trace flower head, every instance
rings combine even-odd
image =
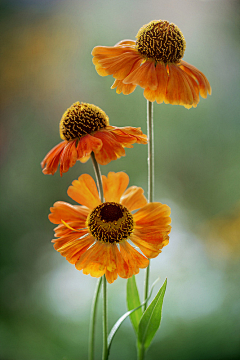
[[[211,87],[205,75],[195,67],[182,60],[186,46],[186,43],[183,35],[179,28],[174,24],[164,20],[152,21],[140,29],[136,37],[136,41],[128,40],[121,41],[112,47],[102,46],[95,47],[92,52],[93,58],[93,62],[99,75],[103,76],[112,75],[116,79],[111,88],[116,88],[117,93],[122,93],[126,95],[132,93],[138,85],[145,89],[144,94],[145,98],[150,101],[160,103],[165,102],[166,104],[181,105],[187,108],[196,107],[200,99],[199,94],[205,99],[208,93],[211,94]]]
[[[60,122],[60,136],[63,141],[57,145],[46,155],[41,164],[44,174],[55,174],[60,163],[60,175],[66,172],[75,164],[77,160],[84,163],[88,160],[92,152],[94,152],[96,159],[99,164],[104,165],[125,155],[124,147],[131,148],[134,143],[147,144],[147,136],[143,134],[140,128],[126,127],[121,128],[109,125],[109,118],[102,109],[92,104],[76,102],[64,113]]]
[[[84,174],[74,181],[68,190],[68,195],[81,205],[71,205],[65,202],[56,202],[50,210],[49,220],[53,223],[58,225],[55,229],[55,235],[57,239],[52,240],[55,249],[79,270],[83,270],[83,274],[89,274],[94,277],[99,277],[105,274],[109,284],[117,279],[118,275],[123,278],[128,278],[138,273],[140,268],[148,267],[149,262],[148,258],[154,258],[160,253],[162,248],[168,244],[171,227],[170,208],[158,202],[148,203],[140,187],[132,186],[127,189],[129,179],[128,175],[122,172],[117,173],[109,172],[108,177],[102,176],[105,202],[101,203],[95,182],[90,175]],[[139,252],[128,242],[129,240],[139,248],[144,255]]]

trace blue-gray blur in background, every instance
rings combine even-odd
[[[157,258],[151,261],[151,282],[160,276],[162,282],[168,277],[168,286],[164,302],[162,325],[145,359],[189,360],[204,359],[238,359],[240,355],[239,335],[240,325],[239,257],[240,253],[240,175],[239,28],[239,1],[161,0],[136,1],[30,0],[1,0],[1,65],[2,75],[1,98],[1,217],[1,291],[0,360],[86,360],[90,311],[96,280],[78,271],[53,249],[51,242],[54,225],[48,221],[49,208],[56,200],[73,201],[67,197],[67,187],[82,173],[94,175],[90,161],[85,164],[78,163],[60,178],[59,172],[52,176],[42,175],[40,162],[51,148],[60,142],[58,126],[63,112],[75,101],[90,102],[100,107],[109,115],[111,125],[141,127],[146,134],[146,101],[140,86],[130,96],[118,95],[110,87],[113,82],[113,77],[99,77],[92,63],[91,51],[95,45],[113,45],[123,39],[133,39],[141,26],[154,19],[165,19],[178,25],[185,37],[187,45],[184,60],[195,66],[207,76],[213,89],[212,96],[201,100],[196,109],[188,110],[179,106],[154,104],[156,182],[155,199],[172,206],[172,230],[169,244]],[[101,168],[103,174],[113,171],[126,171],[130,177],[130,185],[142,186],[147,193],[147,145],[135,145],[133,149],[126,149],[126,156]],[[136,359],[135,338],[131,325],[128,319],[122,326],[113,343],[110,359]],[[120,278],[109,287],[109,327],[126,311],[125,295],[126,280]],[[101,358],[101,309],[100,306],[97,330],[97,359]],[[144,270],[136,277],[142,298]]]

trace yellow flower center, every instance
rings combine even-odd
[[[87,134],[91,134],[109,125],[109,119],[105,112],[98,107],[92,104],[76,102],[64,113],[60,122],[60,135],[61,139],[65,140],[70,141],[74,139],[79,138]]]
[[[186,43],[183,35],[179,28],[174,24],[167,21],[160,20],[158,21],[153,21],[148,24],[143,26],[139,31],[137,35],[136,48],[140,54],[149,59],[155,60],[155,62],[172,63],[177,63],[183,57],[186,46]]]
[[[87,225],[90,231],[94,238],[100,241],[107,243],[112,243],[116,242],[118,243],[128,238],[132,232],[134,227],[134,223],[132,214],[123,205],[113,202],[105,202],[94,209],[89,215],[87,219]]]

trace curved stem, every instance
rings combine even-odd
[[[103,285],[103,349],[102,360],[107,360],[108,358],[108,346],[107,339],[108,335],[107,322],[107,284],[106,277],[104,274],[102,278],[103,282],[102,281]]]
[[[95,334],[96,316],[97,310],[97,306],[100,290],[101,289],[102,277],[98,279],[98,280],[96,288],[92,305],[91,317],[90,324],[90,331],[89,350],[89,360],[93,360],[94,358],[94,352]]]
[[[147,100],[147,123],[148,145],[148,203],[153,202],[154,194],[154,136],[153,115],[153,103]],[[144,295],[144,300],[146,300],[148,296],[149,286],[150,264],[150,259],[149,261],[149,265],[146,270],[145,274]],[[147,307],[147,302],[146,302],[143,309],[145,311]]]

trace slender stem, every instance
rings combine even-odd
[[[147,101],[147,122],[148,142],[148,202],[153,202],[154,194],[154,136],[153,115],[153,103],[149,101]]]
[[[107,322],[107,284],[105,275],[103,275],[103,314],[103,349],[102,360],[107,360],[108,358],[108,348],[107,339],[108,335]]]
[[[94,358],[94,352],[95,334],[96,321],[97,305],[99,297],[100,289],[101,289],[102,277],[98,279],[97,285],[95,291],[94,297],[92,305],[91,317],[90,324],[90,331],[89,350],[89,360],[93,360]]]
[[[89,360],[93,360],[94,356],[94,349],[96,320],[97,306],[100,291],[101,287],[101,283],[103,282],[103,290],[104,288],[104,278],[106,283],[105,275],[104,277],[99,278],[95,292],[95,294],[92,307],[92,312],[90,326],[90,330],[89,351]],[[91,157],[95,174],[97,182],[98,189],[99,195],[101,202],[104,202],[104,198],[102,181],[100,168],[99,165],[96,160],[95,157],[94,153],[92,151],[91,156]],[[102,291],[105,295],[105,303],[106,301],[106,290]],[[104,343],[103,347],[107,349],[107,341],[106,344],[106,346],[104,341]],[[106,311],[105,311],[103,316],[106,318]],[[107,339],[107,334],[106,332],[105,338]],[[106,289],[106,285],[105,283],[105,287]],[[105,308],[106,310],[106,305]],[[107,319],[105,322],[106,323]]]
[[[99,193],[99,196],[101,200],[101,202],[104,202],[103,189],[101,174],[100,168],[98,163],[97,162],[93,151],[91,154],[91,157],[94,169],[97,182],[98,189]]]
[[[148,203],[153,202],[154,194],[154,137],[153,116],[153,103],[147,100],[147,122],[148,144]],[[150,264],[150,259],[149,261],[149,265],[146,270],[145,274],[144,295],[144,300],[146,300],[148,296],[149,286]],[[147,302],[146,302],[143,309],[145,311],[147,307]]]

